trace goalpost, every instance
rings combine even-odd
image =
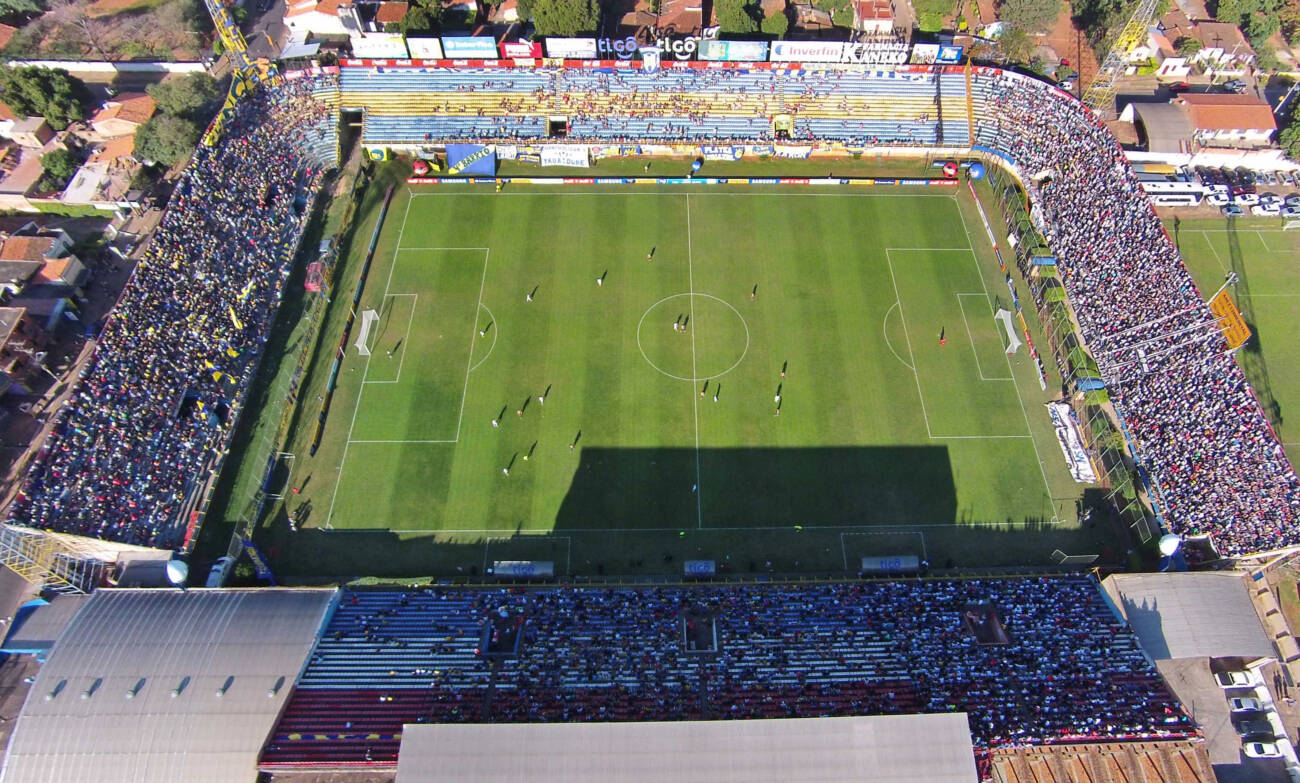
[[[360,356],[370,356],[370,351],[368,347],[368,342],[370,334],[371,326],[379,320],[379,316],[376,310],[371,309],[361,312],[361,327],[355,345]]]

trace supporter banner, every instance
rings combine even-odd
[[[1057,259],[1053,256],[1033,255],[1030,260],[1032,265],[1041,266],[1052,266],[1057,264]]]
[[[353,53],[365,57],[406,59],[409,55],[405,40],[401,34],[395,33],[366,33],[359,37],[351,38]]]
[[[500,53],[503,58],[520,58],[524,59],[539,58],[543,56],[543,50],[540,42],[530,42],[523,41],[519,42],[500,42],[499,47]]]
[[[643,154],[655,156],[665,156],[674,154],[673,148],[666,145],[644,144],[639,147]]]
[[[496,159],[494,147],[471,144],[447,144],[446,149],[448,164],[448,173],[454,175],[463,174],[493,176],[496,172]]]
[[[637,154],[637,149],[635,146],[623,145],[590,145],[589,148],[590,155],[593,160],[599,160],[608,158],[633,155]]]
[[[630,35],[623,39],[615,39],[603,38],[597,39],[597,55],[603,57],[611,55],[621,60],[630,60],[638,53],[639,46],[636,38]]]
[[[443,36],[441,40],[444,56],[450,58],[472,58],[497,59],[498,53],[496,42],[492,36],[471,36],[457,37]]]
[[[1235,303],[1232,299],[1226,287],[1213,297],[1209,303],[1210,310],[1216,316],[1221,330],[1230,350],[1238,348],[1250,338],[1251,332]]]
[[[943,64],[959,64],[962,60],[964,48],[959,46],[940,46],[938,54],[936,58],[936,63]]]
[[[813,148],[810,146],[801,146],[775,145],[773,149],[776,157],[785,158],[804,159],[810,157]]]
[[[840,62],[859,64],[880,64],[893,65],[902,64],[907,61],[908,51],[908,44],[892,42],[882,42],[878,43],[844,43]]]
[[[245,552],[254,566],[258,578],[267,581],[272,587],[276,584],[274,576],[264,556],[259,549],[249,537],[241,537],[241,541]]]
[[[698,44],[697,59],[705,61],[766,61],[768,53],[768,43],[764,41],[734,41],[704,40]]]
[[[591,60],[597,58],[597,46],[595,38],[560,38],[548,37],[545,42],[546,56],[553,58],[582,59]]]
[[[743,157],[744,151],[743,146],[728,146],[706,145],[700,148],[701,155],[706,160],[729,161],[735,161],[739,160]]]
[[[518,149],[515,145],[496,145],[496,155],[499,160],[513,160],[517,159]]]
[[[517,151],[516,161],[533,164],[541,164],[542,160],[541,152],[533,148],[522,148]]]
[[[1070,406],[1063,402],[1052,402],[1047,405],[1057,437],[1071,474],[1074,480],[1079,483],[1091,484],[1096,482],[1096,476],[1086,449],[1084,447],[1076,414]]]
[[[411,58],[418,59],[442,59],[444,55],[439,38],[415,38],[407,37],[406,42]]]
[[[771,44],[769,59],[774,62],[814,62],[823,63],[840,62],[844,51],[844,44],[836,42],[776,41]]]
[[[752,155],[761,157],[765,156],[770,157],[775,154],[773,145],[745,145],[745,154]]]
[[[541,148],[540,161],[543,166],[589,167],[589,151],[585,145],[543,145]]]

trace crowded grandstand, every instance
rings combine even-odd
[[[1078,319],[1129,432],[1140,465],[1151,477],[1152,501],[1164,525],[1176,535],[1210,536],[1221,554],[1235,555],[1293,545],[1300,484],[1253,394],[1218,332],[1196,328],[1206,320],[1202,299],[1107,127],[1067,94],[1034,79],[994,69],[902,67],[887,71],[850,72],[785,63],[734,69],[677,67],[648,72],[626,67],[471,67],[351,61],[340,72],[263,86],[240,104],[217,146],[199,152],[181,184],[151,250],[106,329],[95,360],[8,515],[17,524],[170,548],[183,546],[198,491],[221,453],[266,333],[322,167],[332,165],[337,145],[333,105],[363,112],[363,143],[373,149],[416,147],[456,139],[542,141],[555,130],[551,117],[565,117],[564,141],[588,143],[724,141],[838,143],[855,148],[970,148],[1020,175],[1036,208],[1033,218],[1057,256]],[[792,120],[783,130],[772,119],[778,115]]]

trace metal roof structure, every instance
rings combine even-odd
[[[488,783],[527,780],[533,783],[793,783],[808,781],[823,783],[972,783],[978,779],[966,713],[828,718],[620,723],[522,724],[424,724],[404,726],[395,783]]]
[[[1273,658],[1276,653],[1251,602],[1243,574],[1234,572],[1177,572],[1145,574],[1114,574],[1102,582],[1106,593],[1118,607],[1138,636],[1143,649],[1154,660],[1210,657]]]
[[[20,608],[16,614],[0,650],[11,653],[43,654],[51,648],[86,602],[89,596],[72,594],[74,595],[56,595],[48,602],[38,598]]]
[[[298,677],[337,594],[334,590],[269,589],[241,590],[104,589],[91,595],[59,638],[36,679],[14,727],[0,779],[4,783],[53,783],[94,780],[100,783],[232,783],[255,781],[257,757]]]
[[[1148,151],[1155,153],[1185,153],[1190,151],[1193,129],[1190,121],[1181,107],[1170,103],[1134,103],[1133,107],[1146,139]]]

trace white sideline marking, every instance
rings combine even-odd
[[[886,312],[882,324],[882,335],[887,346],[898,361],[910,370],[915,372],[915,368],[901,357],[894,348],[887,334],[887,324],[890,313],[901,306],[897,300]]]
[[[840,539],[844,568],[847,572],[849,568],[845,538],[847,536],[886,535],[903,535],[911,533],[920,537],[922,553],[922,559],[928,561],[928,551],[926,546],[924,533],[921,531],[899,530],[868,530],[870,531],[852,532],[848,532],[840,533]]]
[[[387,294],[385,298],[410,297],[414,299],[411,305],[411,309],[408,318],[408,325],[401,341],[404,347],[399,358],[398,372],[393,380],[363,380],[362,384],[394,384],[400,381],[401,373],[407,351],[414,312],[418,306],[418,294],[410,293]]]
[[[481,277],[479,294],[471,321],[471,337],[469,353],[462,392],[462,397],[454,442],[458,442],[460,432],[467,393],[469,378],[473,368],[473,351],[477,335],[477,322],[479,311],[482,307],[482,298],[490,254],[490,248],[484,251],[484,259]]]
[[[695,384],[699,380],[692,382],[689,387],[692,398],[695,424],[695,450],[697,474],[694,490],[697,501],[697,528],[703,529],[702,517],[701,463],[699,433],[698,408],[698,396],[695,389]],[[690,303],[690,317],[693,322],[695,318],[693,307],[694,298],[693,279],[693,258],[690,207],[690,194],[685,194],[688,249],[688,290]],[[697,324],[691,327],[692,367],[692,378],[697,378],[695,336]]]

